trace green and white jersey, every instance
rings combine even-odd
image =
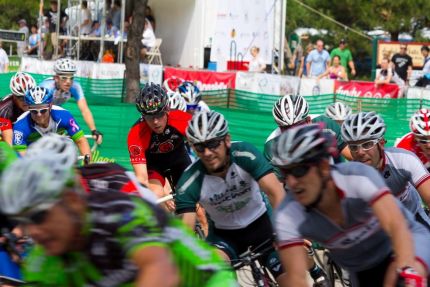
[[[179,214],[190,212],[195,212],[197,203],[203,206],[214,224],[216,228],[232,230],[244,228],[261,216],[267,209],[264,201],[263,196],[258,184],[258,180],[273,171],[271,166],[263,156],[255,147],[248,143],[244,142],[233,142],[230,149],[230,158],[231,164],[226,174],[225,178],[209,175],[201,160],[198,160],[186,169],[179,180],[177,194],[175,199],[176,203],[176,212]]]

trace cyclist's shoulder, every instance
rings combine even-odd
[[[406,134],[401,138],[400,139],[396,145],[396,147],[410,150],[414,149],[416,145],[414,138],[414,134],[411,132],[410,132]]]
[[[40,87],[44,87],[44,88],[52,90],[52,89],[56,89],[56,86],[55,81],[53,77],[51,77],[46,79],[45,79],[41,82],[39,84]]]
[[[30,113],[31,112],[27,111],[25,112],[19,116],[14,124],[14,129],[16,129],[24,127],[31,127],[30,114]]]
[[[237,158],[238,157],[247,157],[251,159],[253,159],[255,156],[260,154],[260,153],[255,146],[248,142],[242,141],[233,141],[232,143],[231,141],[231,146],[230,150],[233,157]]]
[[[325,125],[324,128],[327,129],[331,130],[336,133],[340,132],[340,128],[338,124],[332,119],[325,115],[319,115],[311,120],[313,124],[314,123],[322,123]]]
[[[51,116],[53,120],[57,122],[60,120],[67,120],[72,119],[74,118],[72,114],[67,110],[59,106],[55,105],[53,105],[51,109]],[[67,123],[64,124],[68,124],[68,121]]]
[[[365,190],[367,189],[372,190],[371,186],[382,187],[386,186],[385,182],[379,173],[376,169],[360,162],[350,161],[352,162],[345,162],[339,163],[333,166],[331,170],[331,175],[337,187],[338,187],[342,190]]]
[[[152,133],[150,128],[145,121],[141,118],[140,118],[133,124],[129,131],[128,136],[129,139],[134,138],[132,139],[137,139],[141,140],[141,137],[145,137],[149,139],[150,138]]]

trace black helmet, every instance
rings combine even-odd
[[[136,106],[138,110],[143,116],[148,115],[152,115],[167,111],[169,106],[168,96],[163,88],[160,85],[152,83],[146,83],[144,87],[141,90],[139,94],[136,99]]]

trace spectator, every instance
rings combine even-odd
[[[28,48],[26,52],[29,55],[36,55],[38,54],[38,50],[40,43],[40,36],[38,33],[38,29],[37,25],[33,24],[35,25],[31,25],[31,34],[28,39]]]
[[[0,40],[0,73],[7,73],[9,70],[9,61],[8,56],[6,52],[2,47],[2,43]]]
[[[29,34],[29,30],[27,26],[27,23],[25,19],[20,19],[18,22],[20,29],[19,27],[19,32],[21,32],[25,34],[25,40],[17,43],[17,50],[18,56],[22,56],[26,50],[27,48],[27,42]]]
[[[147,52],[151,50],[155,45],[156,39],[152,26],[149,20],[145,18],[144,30],[143,33],[141,42],[142,44],[140,52],[141,56],[141,59],[144,60]]]
[[[303,57],[304,53],[304,47],[306,47],[306,45],[309,39],[309,34],[305,33],[300,36],[300,40],[298,44],[293,53],[292,58],[289,64],[291,66],[289,67],[293,69],[293,75],[298,75],[300,67],[302,64]]]
[[[300,66],[298,72],[298,77],[307,76],[307,67],[306,62],[307,64],[307,58],[310,53],[314,48],[313,44],[311,43],[309,43],[306,47],[306,49],[304,53],[300,62]]]
[[[418,87],[425,87],[429,85],[430,85],[430,54],[429,56],[430,50],[428,46],[422,46],[421,48],[421,52],[424,59],[422,71],[423,75],[417,82],[416,85]]]
[[[355,66],[353,60],[351,52],[347,47],[347,43],[345,39],[341,39],[339,43],[339,47],[332,50],[330,54],[331,58],[332,58],[336,55],[340,57],[341,64],[345,69],[346,72],[349,73],[353,76],[357,75],[356,74]]]
[[[390,58],[384,57],[381,62],[381,69],[377,74],[375,80],[375,87],[379,87],[378,86],[383,84],[394,83],[398,85],[400,89],[399,94],[399,95],[403,95],[403,90],[405,86],[405,83],[393,69],[389,59]]]
[[[55,51],[55,49],[58,45],[58,36],[56,32],[56,28],[58,13],[59,15],[58,9],[58,5],[57,0],[50,0],[50,8],[49,10],[45,12],[45,15],[48,19],[50,24],[49,26],[49,30],[51,38],[51,42],[53,46],[53,50]],[[62,34],[65,32],[65,25],[67,21],[68,17],[66,13],[64,11],[60,11],[60,21],[59,33]],[[60,47],[59,47],[59,51],[62,48]],[[62,54],[62,51],[59,53]]]
[[[97,21],[93,21],[92,28],[90,34],[89,34],[90,36],[99,37],[101,36],[101,27],[100,22],[96,20]]]
[[[318,79],[320,79],[328,76],[329,79],[343,80],[347,81],[348,79],[345,67],[340,64],[341,62],[340,56],[336,55],[332,58],[332,65],[322,74],[318,76]]]
[[[307,64],[306,62],[308,75],[310,77],[317,77],[322,74],[328,69],[330,60],[330,56],[328,52],[324,49],[324,44],[322,40],[318,40],[316,43],[316,49],[310,52],[310,53],[307,58]]]
[[[88,2],[86,1],[82,1],[81,5],[80,16],[81,21],[80,26],[80,34],[83,35],[87,35],[91,33],[92,23],[92,17],[90,9],[88,9]]]
[[[108,20],[107,22],[106,20],[106,31],[105,35],[109,37],[116,37],[117,33],[118,33],[118,29],[114,26],[112,21]]]
[[[112,23],[114,27],[118,30],[120,29],[121,19],[121,4],[120,0],[115,0],[113,4],[113,6],[111,10]]]
[[[149,21],[153,29],[154,32],[156,28],[156,24],[154,15],[152,10],[150,6],[148,5],[147,4],[145,11],[145,16]]]
[[[412,57],[407,54],[407,45],[405,44],[400,44],[400,52],[393,55],[391,61],[394,65],[395,69],[395,72],[406,82],[408,82],[408,80],[411,76],[413,63],[412,62]]]
[[[247,66],[248,66],[248,70],[251,72],[264,72],[266,68],[266,64],[264,60],[261,57],[259,53],[260,52],[260,48],[253,46],[250,50],[250,52],[252,56],[252,58]]]

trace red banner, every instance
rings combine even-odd
[[[347,82],[341,81],[335,81],[335,93],[350,96],[360,97],[379,98],[398,98],[399,93],[401,89],[395,84],[384,84],[376,86],[373,82],[351,81]]]
[[[187,81],[197,81],[201,83],[201,87],[199,84],[199,88],[204,91],[211,90],[218,90],[222,89],[235,88],[236,73],[232,72],[215,72],[204,70],[188,70],[166,67],[164,70],[164,80],[173,76],[183,79]]]

